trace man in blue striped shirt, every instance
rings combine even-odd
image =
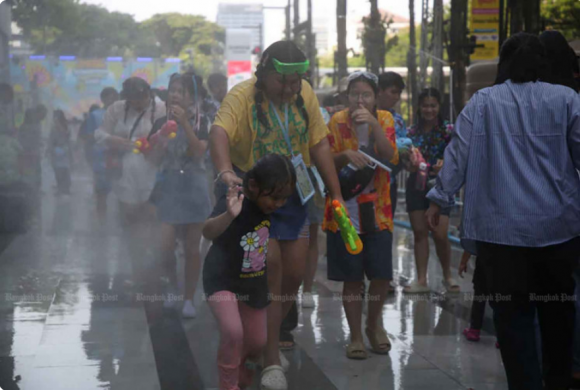
[[[462,238],[476,241],[478,256],[484,265],[488,292],[493,298],[494,320],[510,390],[567,389],[571,374],[571,361],[575,311],[572,299],[574,288],[572,273],[577,264],[580,252],[580,181],[577,170],[580,166],[580,97],[570,88],[539,82],[543,75],[544,50],[536,36],[520,33],[509,39],[502,48],[496,86],[479,91],[459,116],[452,141],[445,151],[445,162],[435,187],[427,194],[432,204],[426,215],[430,227],[438,225],[439,208],[452,206],[455,194],[465,185],[464,211],[462,225]],[[542,374],[535,341],[534,322],[536,311],[540,322],[543,354]]]

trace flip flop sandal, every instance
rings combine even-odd
[[[415,294],[428,293],[431,291],[428,285],[422,285],[415,281],[409,285],[404,287],[403,292],[404,293],[411,294]]]
[[[374,333],[368,328],[366,328],[365,331],[371,345],[371,349],[374,353],[383,355],[388,354],[391,349],[391,344],[387,334],[384,329],[377,329]]]
[[[294,338],[291,332],[286,332],[282,331],[281,333],[280,331],[279,344],[279,349],[283,351],[293,350],[295,346]]]
[[[446,289],[447,292],[450,293],[459,293],[460,291],[460,287],[456,280],[455,280],[452,278],[448,279],[450,280],[443,280],[442,283]]]
[[[282,351],[290,351],[294,349],[295,347],[295,342],[290,340],[285,341],[287,340],[282,341],[283,340],[279,341],[279,349]]]
[[[355,342],[357,343],[352,343],[347,346],[347,358],[357,360],[363,360],[367,359],[368,356],[366,350],[364,346],[365,345],[360,342]]]
[[[261,382],[261,390],[287,390],[288,388],[287,380],[286,379],[283,368],[280,366],[274,365],[266,368],[262,371]]]

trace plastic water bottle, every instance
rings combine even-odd
[[[367,123],[363,123],[356,126],[357,135],[359,144],[359,148],[362,147],[368,147],[369,145],[369,126]]]
[[[419,169],[417,173],[417,176],[415,185],[415,189],[420,191],[424,191],[426,187],[427,177],[427,165],[426,163],[423,159],[419,164]]]

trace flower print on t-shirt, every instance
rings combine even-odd
[[[269,237],[269,228],[270,224],[268,221],[264,221],[254,229],[254,231],[248,233],[243,236],[240,241],[240,245],[244,251],[244,256],[242,264],[242,272],[244,273],[257,272],[262,271],[265,267],[266,256],[267,252]]]

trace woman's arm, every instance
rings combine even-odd
[[[198,138],[194,130],[192,125],[187,121],[183,126],[188,140],[189,150],[193,156],[202,156],[207,149],[207,141],[203,141]]]
[[[117,102],[109,107],[105,113],[102,125],[95,132],[95,140],[99,143],[104,143],[109,148],[124,151],[128,151],[132,150],[134,146],[132,142],[125,138],[113,135],[113,133],[118,121],[116,110]]]
[[[333,158],[337,173],[345,166],[351,163],[360,169],[364,168],[369,162],[368,158],[363,155],[357,151],[348,149],[338,153],[333,153]]]
[[[215,168],[218,173],[224,172],[219,178],[229,187],[233,186],[233,185],[242,183],[242,179],[240,178],[234,173],[230,155],[230,150],[228,134],[225,129],[214,124],[211,129],[209,138],[210,140],[210,150],[213,163]]]
[[[375,141],[375,146],[378,153],[378,157],[382,160],[391,161],[395,155],[395,151],[387,137],[384,130],[381,125],[379,121],[375,119],[374,123],[371,123],[373,134]]]
[[[185,132],[188,142],[189,152],[194,156],[202,156],[205,152],[207,147],[207,143],[200,140],[196,134],[194,129],[192,125],[189,120],[189,116],[187,111],[182,108],[178,106],[172,106],[170,109],[172,116],[176,118],[178,122],[183,128]]]
[[[310,148],[310,153],[327,189],[328,189],[332,199],[338,200],[342,203],[344,203],[340,189],[340,186],[335,165],[335,161],[327,138],[324,138],[316,145]]]

